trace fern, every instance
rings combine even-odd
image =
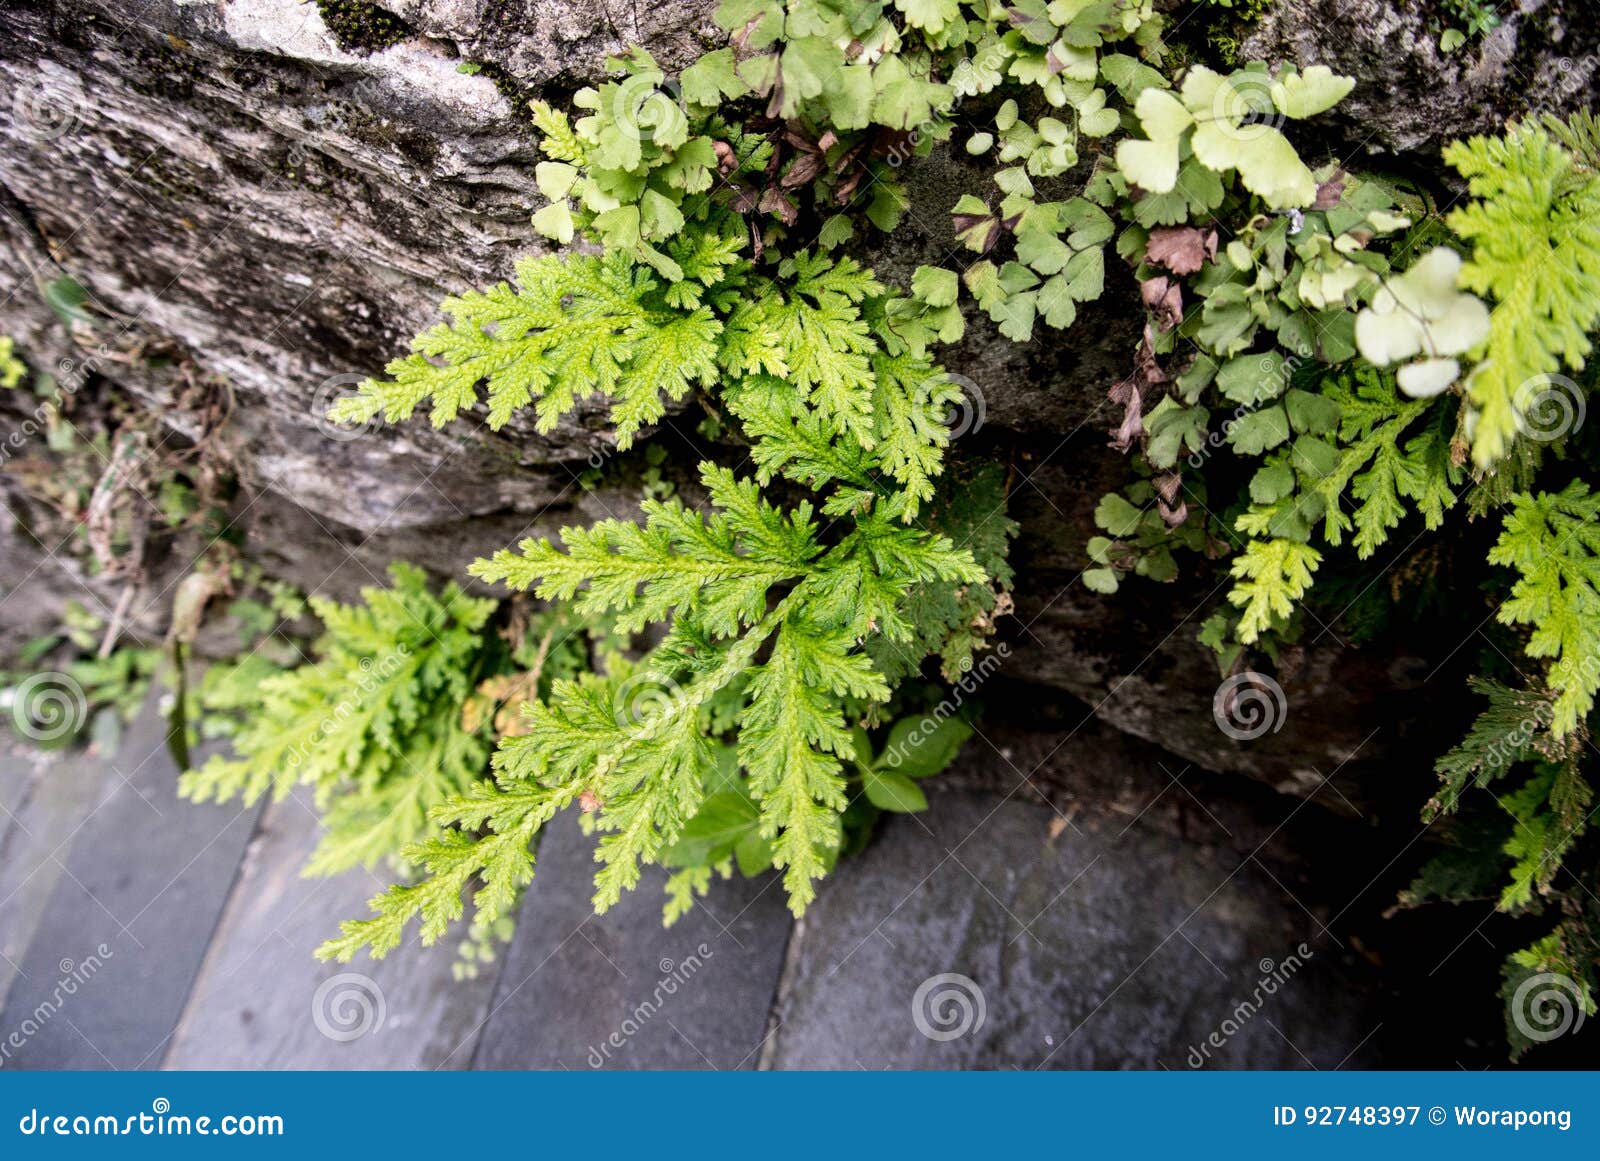
[[[850,747],[846,707],[886,701],[891,691],[861,645],[873,633],[904,642],[913,632],[903,610],[906,592],[927,583],[972,584],[985,579],[971,554],[942,537],[903,525],[894,511],[858,510],[836,542],[825,548],[809,502],[784,512],[764,499],[755,483],[708,464],[701,475],[713,508],[708,516],[672,502],[647,502],[643,525],[615,521],[561,532],[562,547],[537,539],[473,565],[475,575],[567,603],[583,614],[614,614],[620,629],[669,622],[672,632],[635,667],[554,683],[547,703],[530,703],[522,733],[505,740],[495,756],[496,781],[435,811],[436,823],[487,829],[488,834],[419,846],[412,854],[440,883],[397,888],[375,905],[377,918],[350,926],[321,953],[346,958],[365,943],[377,954],[394,945],[405,922],[420,914],[424,941],[431,942],[460,912],[459,890],[475,876],[484,882],[474,898],[480,920],[498,915],[533,873],[528,841],[553,813],[583,795],[594,805],[599,841],[595,907],[602,912],[638,883],[641,863],[658,862],[699,808],[716,761],[700,717],[719,693],[737,685],[741,702],[738,752],[775,865],[783,868],[792,910],[802,913],[840,843],[839,815],[846,806],[839,755]]]
[[[1548,730],[1552,716],[1551,697],[1542,691],[1513,689],[1489,679],[1473,678],[1470,686],[1489,701],[1487,706],[1475,720],[1464,739],[1438,760],[1435,768],[1444,782],[1440,792],[1423,813],[1427,821],[1457,810],[1463,793],[1469,786],[1488,787],[1517,764],[1532,761],[1559,762],[1575,756],[1574,739],[1557,737]]]
[[[1461,285],[1495,300],[1483,359],[1468,377],[1467,390],[1476,415],[1472,446],[1474,462],[1485,468],[1503,457],[1519,431],[1529,402],[1527,385],[1540,376],[1581,367],[1591,348],[1589,335],[1600,323],[1600,178],[1590,162],[1581,164],[1539,124],[1530,121],[1497,138],[1476,137],[1447,147],[1444,158],[1466,177],[1475,200],[1449,214],[1449,226],[1473,246],[1471,257],[1461,270]],[[1570,141],[1580,136],[1580,121],[1563,133]]]
[[[1398,395],[1390,378],[1368,367],[1328,383],[1319,396],[1290,392],[1287,406],[1292,425],[1301,435],[1294,443],[1269,455],[1250,483],[1251,507],[1236,520],[1236,529],[1251,535],[1308,539],[1316,529],[1329,546],[1340,547],[1349,533],[1359,559],[1369,559],[1408,514],[1416,512],[1427,530],[1437,529],[1456,502],[1465,473],[1452,457],[1452,408],[1432,400],[1407,400]]]
[[[1520,575],[1498,614],[1504,624],[1531,626],[1526,649],[1529,656],[1549,660],[1548,680],[1555,694],[1550,731],[1558,738],[1576,731],[1593,706],[1600,679],[1600,525],[1600,495],[1592,494],[1587,484],[1577,480],[1558,493],[1518,496],[1504,521],[1503,532],[1488,556],[1491,563],[1514,567]]]
[[[206,708],[214,713],[239,713],[242,722],[231,738],[236,757],[218,755],[180,778],[179,793],[194,802],[283,798],[298,784],[310,787],[324,815],[325,832],[308,865],[307,874],[330,875],[358,865],[373,867],[426,833],[428,810],[471,786],[482,776],[489,754],[483,739],[461,726],[461,707],[483,662],[483,627],[496,602],[468,597],[454,583],[433,596],[420,569],[398,564],[390,567],[391,589],[363,589],[363,604],[349,606],[314,597],[310,604],[327,629],[315,646],[316,662],[264,677],[256,686],[218,685]]]
[[[1321,555],[1313,546],[1285,539],[1251,541],[1233,562],[1231,570],[1236,582],[1228,595],[1228,600],[1242,610],[1237,632],[1241,644],[1251,644],[1267,631],[1291,617],[1295,603],[1305,595],[1312,583],[1312,576],[1321,561]]]
[[[1531,906],[1536,892],[1546,892],[1562,864],[1562,860],[1585,829],[1593,791],[1574,761],[1557,764],[1538,764],[1522,787],[1498,800],[1514,822],[1513,830],[1505,845],[1505,853],[1513,859],[1509,881],[1503,889],[1499,903],[1502,910],[1514,911]]]
[[[620,256],[605,258],[582,256],[566,260],[551,258],[525,259],[517,265],[518,286],[502,284],[485,293],[470,292],[444,302],[453,320],[421,334],[413,344],[413,354],[388,365],[389,381],[370,380],[333,409],[334,420],[364,421],[380,413],[391,422],[407,418],[425,401],[431,401],[430,419],[440,428],[476,403],[478,384],[487,382],[490,427],[502,428],[520,407],[534,406],[539,431],[551,432],[561,417],[593,393],[610,396],[619,447],[629,447],[640,427],[662,417],[667,401],[681,400],[695,384],[714,380],[720,325],[707,306],[676,310],[665,303],[658,278]]]
[[[1596,1014],[1596,951],[1594,933],[1582,920],[1574,919],[1563,923],[1527,947],[1513,953],[1503,966],[1501,994],[1505,1004],[1505,1027],[1514,1060],[1538,1042],[1530,1035],[1546,1029],[1545,1020],[1557,1021],[1556,1031],[1576,1026],[1584,1017]]]

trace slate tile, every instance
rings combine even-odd
[[[171,1068],[413,1069],[464,1068],[471,1058],[501,963],[486,964],[475,979],[454,981],[455,940],[423,949],[414,937],[379,962],[361,956],[347,965],[317,962],[313,949],[338,930],[340,921],[368,915],[367,900],[389,883],[384,874],[356,870],[332,879],[306,879],[299,872],[319,839],[320,823],[304,788],[267,810],[207,956],[165,1062]]]
[[[925,814],[888,819],[872,846],[825,881],[797,939],[780,999],[771,1063],[776,1068],[1165,1068],[1211,1067],[1292,1069],[1361,1061],[1375,1023],[1364,992],[1349,981],[1317,924],[1248,858],[1139,826],[1051,829],[1054,813],[1039,805],[990,793],[942,792]],[[1205,1047],[1215,1031],[1223,1046]]]
[[[594,916],[590,902],[594,839],[584,835],[570,811],[548,827],[540,845],[537,875],[522,908],[517,929],[475,1061],[479,1068],[749,1069],[759,1062],[791,924],[781,886],[774,875],[715,882],[709,894],[670,929],[662,928],[663,871],[648,867],[639,887],[603,916]]]
[[[259,810],[232,804],[198,806],[177,800],[178,771],[164,745],[165,728],[154,695],[124,734],[121,750],[108,760],[91,760],[105,795],[58,856],[62,867],[24,955],[0,1019],[0,1042],[9,1068],[157,1068],[226,899]]]

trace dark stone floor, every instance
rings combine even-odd
[[[0,779],[0,1038],[4,1068],[1022,1068],[1351,1067],[1384,1063],[1384,1015],[1371,966],[1343,945],[1328,902],[1297,895],[1236,817],[1220,807],[1197,828],[1169,825],[1188,787],[1161,772],[1118,810],[1057,809],[1019,780],[1011,794],[955,776],[923,815],[890,819],[869,849],[830,877],[802,922],[792,921],[774,877],[724,882],[673,928],[662,929],[658,874],[603,918],[590,912],[591,843],[568,818],[550,828],[511,943],[473,979],[455,980],[453,943],[425,950],[414,942],[379,963],[318,964],[311,950],[382,885],[375,874],[309,881],[298,873],[318,831],[311,804],[295,796],[262,809],[182,804],[153,707],[128,731],[116,756],[8,754]],[[1025,736],[1013,746],[1003,736],[973,750],[967,765],[1030,763]]]

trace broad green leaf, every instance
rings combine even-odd
[[[1114,537],[1125,538],[1134,535],[1144,514],[1119,494],[1113,492],[1105,495],[1097,505],[1094,516],[1097,525]]]
[[[1278,111],[1291,118],[1302,119],[1317,115],[1331,108],[1346,96],[1354,86],[1354,78],[1337,75],[1325,65],[1314,65],[1301,72],[1286,70],[1283,76],[1272,84],[1270,90],[1271,99]]]
[[[1287,418],[1282,404],[1275,404],[1269,408],[1249,413],[1232,421],[1227,440],[1235,450],[1243,455],[1256,456],[1286,441],[1290,434]]]
[[[1287,384],[1288,374],[1285,361],[1282,355],[1274,351],[1263,354],[1244,355],[1230,360],[1220,367],[1216,376],[1216,386],[1226,397],[1235,402],[1251,406],[1275,398],[1282,393]]]
[[[878,767],[915,779],[929,777],[946,769],[955,758],[962,745],[973,733],[972,727],[963,719],[952,716],[937,718],[931,716],[901,719],[891,728],[882,753],[877,761]]]
[[[931,306],[938,307],[950,306],[956,302],[959,294],[959,281],[956,272],[943,268],[924,265],[916,269],[912,277],[912,291],[915,296]]]
[[[873,769],[866,772],[863,784],[867,799],[874,805],[883,810],[895,813],[916,813],[926,810],[928,805],[925,794],[909,777],[897,772]]]

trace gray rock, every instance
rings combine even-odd
[[[1313,920],[1249,858],[1169,835],[1142,820],[1051,823],[1062,817],[1024,797],[952,792],[934,795],[928,813],[890,820],[869,850],[826,882],[795,936],[770,1063],[775,1068],[1325,1068],[1372,1059],[1368,1043],[1379,1022]]]
[[[1245,56],[1270,62],[1293,60],[1302,65],[1322,64],[1359,79],[1356,89],[1329,117],[1359,152],[1424,153],[1435,159],[1439,148],[1455,137],[1497,131],[1507,119],[1540,112],[1565,113],[1591,106],[1600,72],[1600,29],[1590,0],[1518,0],[1493,6],[1501,21],[1494,29],[1447,54],[1439,50],[1440,31],[1454,22],[1438,22],[1439,6],[1371,0],[1280,0],[1270,8],[1244,46]]]
[[[498,964],[467,981],[453,979],[454,945],[423,948],[414,938],[383,959],[342,965],[318,962],[311,952],[345,920],[366,913],[366,901],[389,885],[385,877],[358,869],[333,879],[306,879],[301,873],[321,830],[311,793],[303,788],[268,809],[240,867],[237,886],[213,938],[163,1063],[169,1069],[293,1068],[304,1069],[457,1069],[467,1067],[484,1024]]]
[[[15,980],[29,943],[40,924],[63,865],[59,859],[88,815],[107,792],[100,763],[86,754],[57,751],[40,751],[8,738],[0,743],[0,902],[0,1008]]]

